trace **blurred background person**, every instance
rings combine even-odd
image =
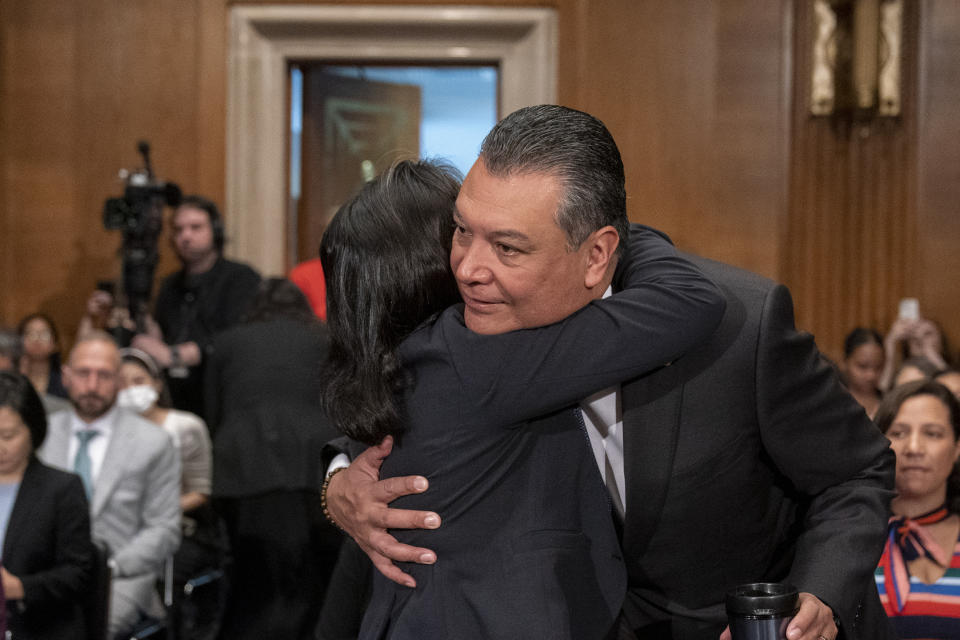
[[[171,438],[154,424],[134,412],[116,406],[121,360],[116,344],[110,335],[94,330],[74,345],[64,366],[64,382],[69,392],[71,409],[51,415],[47,436],[38,454],[45,463],[79,474],[90,503],[90,515],[94,541],[107,550],[111,569],[108,633],[112,636],[130,633],[141,622],[164,618],[166,614],[155,587],[166,562],[175,553],[180,541],[180,461]]]
[[[292,268],[289,274],[289,279],[303,292],[315,314],[321,321],[326,322],[326,286],[320,258],[314,258],[298,264]]]
[[[844,344],[844,357],[840,367],[843,380],[846,387],[871,418],[874,416],[881,399],[881,392],[879,388],[879,381],[883,370],[884,358],[883,340],[879,333],[873,329],[857,327],[846,336]]]
[[[60,345],[58,332],[51,318],[41,313],[33,313],[22,319],[17,328],[23,343],[23,356],[20,363],[20,371],[29,378],[38,393],[50,395],[65,399],[68,397],[61,376]]]
[[[23,358],[23,341],[19,332],[13,330],[0,327],[0,371],[9,371],[20,372]],[[39,394],[47,414],[49,415],[58,411],[67,409],[71,406],[68,401],[60,397],[47,394]]]
[[[287,279],[273,278],[262,282],[244,322],[216,336],[207,367],[205,395],[214,451],[213,496],[226,525],[233,559],[230,574],[230,595],[221,635],[222,639],[311,638],[343,536],[323,517],[319,492],[323,444],[339,435],[319,407],[319,364],[326,360],[327,340],[325,327],[317,320],[303,293]]]
[[[223,258],[225,234],[219,209],[210,199],[195,195],[184,197],[171,218],[171,244],[183,268],[164,279],[155,300],[153,321],[148,322],[149,332],[134,337],[131,345],[150,354],[166,372],[168,386],[174,407],[202,416],[204,411],[203,386],[203,366],[216,333],[236,324],[247,309],[260,281],[260,275],[248,265]]]
[[[2,584],[6,602],[8,628],[15,639],[82,640],[86,635],[82,605],[89,589],[96,553],[91,538],[88,504],[80,478],[73,474],[46,466],[34,454],[46,437],[47,419],[40,398],[26,377],[16,372],[2,371],[0,375],[0,547],[2,551]]]
[[[960,403],[945,386],[931,380],[917,380],[893,389],[884,400],[877,413],[876,424],[889,439],[896,454],[896,496],[893,500],[888,540],[875,575],[882,602],[901,639],[960,638],[960,515],[960,478],[956,464],[960,453]]]
[[[938,367],[925,357],[919,356],[914,356],[904,360],[899,368],[896,372],[893,378],[891,389],[898,387],[910,382],[933,379],[941,371]]]
[[[205,590],[206,597],[184,607],[183,588],[189,579],[222,567],[225,551],[218,519],[211,506],[212,462],[210,438],[205,422],[194,414],[170,408],[169,396],[160,369],[151,356],[137,349],[121,349],[120,388],[116,401],[119,407],[132,410],[164,429],[171,437],[179,453],[181,462],[181,544],[174,557],[173,571],[174,587],[174,607],[173,622],[177,627],[177,639],[186,640],[214,637],[219,621],[217,591]]]
[[[948,388],[960,400],[960,372],[955,369],[947,369],[936,374],[934,379]]]
[[[899,317],[893,324],[884,339],[885,363],[879,384],[882,390],[887,390],[897,385],[897,373],[907,361],[916,358],[922,358],[929,362],[935,371],[948,368],[950,360],[942,332],[936,323],[923,317],[914,319]]]
[[[4,327],[0,326],[0,371],[19,371],[23,348],[22,341],[18,332]]]

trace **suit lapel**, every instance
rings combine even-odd
[[[70,425],[72,411],[63,411],[52,415],[49,421],[48,433],[42,445],[40,458],[51,465],[65,470],[72,471],[72,461],[68,459],[71,434]]]
[[[32,521],[30,511],[37,508],[40,503],[36,483],[32,481],[37,467],[40,463],[32,459],[25,470],[9,518],[4,540],[1,557],[5,559],[5,565],[12,556],[16,556],[17,543],[23,532]]]
[[[679,435],[682,392],[679,366],[669,366],[623,386],[624,453],[627,494],[626,518],[623,543],[633,558],[642,554],[658,524],[666,497]]]
[[[132,441],[132,434],[129,429],[123,429],[119,411],[113,414],[112,434],[95,484],[92,509],[92,515],[94,519],[98,515],[123,474],[125,466],[124,461],[130,454],[135,445]]]

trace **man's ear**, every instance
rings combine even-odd
[[[602,283],[612,271],[616,264],[616,250],[620,241],[619,235],[614,227],[608,225],[592,233],[585,242],[587,250],[587,267],[585,275],[585,287],[593,288]]]

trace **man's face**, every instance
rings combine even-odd
[[[217,251],[214,244],[213,231],[209,216],[206,212],[189,206],[184,206],[177,210],[172,220],[172,244],[181,261],[187,266],[202,261]]]
[[[541,172],[497,177],[486,172],[482,159],[477,161],[465,179],[456,202],[455,227],[450,260],[465,307],[464,315],[468,328],[480,334],[496,334],[518,329],[541,326],[557,322],[602,294],[593,283],[587,281],[590,242],[586,242],[576,251],[569,250],[566,234],[556,223],[555,216],[562,194],[562,186],[556,177]]]
[[[117,347],[110,342],[98,340],[79,343],[71,353],[68,364],[63,368],[64,382],[71,401],[81,419],[89,422],[103,415],[112,407],[116,400],[118,373],[120,361]]]

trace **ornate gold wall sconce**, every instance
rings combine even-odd
[[[901,63],[904,0],[814,0],[814,33],[812,51],[811,95],[810,112],[816,116],[842,116],[864,119],[899,116],[901,109]]]

